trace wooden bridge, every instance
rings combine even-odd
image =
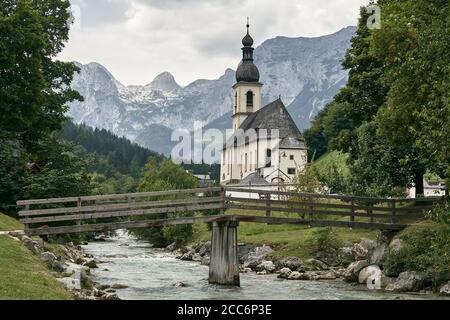
[[[272,224],[295,224],[319,227],[325,226],[388,230],[400,230],[410,222],[423,217],[440,198],[407,199],[403,198],[377,198],[337,195],[325,195],[301,193],[290,191],[280,191],[231,187],[207,188],[93,196],[46,199],[22,200],[16,203],[25,208],[18,213],[28,235],[49,235],[91,232],[103,232],[120,229],[159,227],[169,225],[208,223],[213,223],[211,257],[209,282],[213,283],[239,285],[239,274],[237,250],[237,228],[240,222],[248,222]]]

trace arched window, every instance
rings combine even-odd
[[[252,91],[248,91],[246,94],[246,97],[247,107],[253,108],[253,93]]]
[[[266,167],[271,167],[271,162],[272,150],[270,149],[266,149]]]

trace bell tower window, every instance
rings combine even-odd
[[[248,91],[246,94],[246,99],[247,111],[252,111],[253,107],[253,93],[252,91]]]

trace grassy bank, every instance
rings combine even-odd
[[[275,250],[274,257],[289,256],[296,256],[300,258],[305,259],[313,257],[312,248],[312,244],[310,240],[314,233],[319,228],[310,228],[306,226],[294,225],[268,225],[260,223],[254,223],[240,222],[238,229],[238,241],[241,243],[251,243],[259,245],[263,244],[272,246]],[[334,232],[340,241],[345,242],[345,241],[356,242],[362,238],[375,239],[379,231],[361,230],[353,230],[346,228],[333,228]],[[205,224],[194,226],[194,242],[210,240],[212,232],[208,230]],[[227,213],[232,214],[246,214],[241,210],[228,210]]]
[[[53,277],[45,264],[38,257],[34,255],[19,242],[7,236],[0,236],[0,300],[61,300],[72,299],[72,295]],[[7,231],[21,229],[24,228],[20,223],[13,219],[0,213],[0,231]]]
[[[23,230],[23,226],[20,222],[13,218],[6,215],[0,213],[0,231],[6,231]]]

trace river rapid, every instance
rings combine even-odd
[[[115,236],[106,238],[105,241],[90,243],[82,247],[86,253],[91,254],[101,262],[98,269],[92,269],[93,280],[102,284],[122,284],[128,288],[116,290],[117,295],[122,299],[142,300],[163,299],[175,300],[182,299],[214,299],[219,300],[240,299],[259,299],[264,300],[275,299],[298,300],[331,299],[335,300],[350,299],[437,299],[435,295],[419,295],[403,294],[369,291],[362,285],[349,284],[342,281],[309,281],[293,280],[289,281],[278,279],[276,274],[262,276],[254,273],[241,273],[241,288],[212,285],[208,284],[208,267],[192,261],[183,261],[176,259],[172,254],[153,248],[150,244],[136,239],[125,231],[119,230]],[[186,286],[181,288],[174,285],[179,282],[183,282]]]

